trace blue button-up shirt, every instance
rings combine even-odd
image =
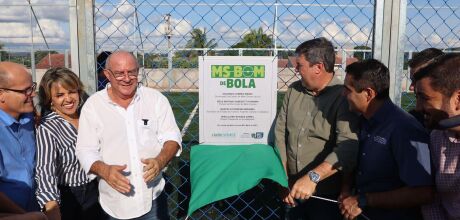
[[[377,192],[384,192],[407,186],[413,187],[420,186],[429,186],[434,184],[431,175],[430,156],[428,147],[429,135],[416,119],[391,102],[391,100],[387,100],[377,112],[367,121],[363,118],[359,135],[359,151],[356,181],[358,193]],[[410,214],[400,210],[393,212],[386,210],[372,210],[368,210],[368,214],[375,213],[378,219],[410,219]],[[369,216],[372,220],[374,216]]]
[[[2,110],[0,108],[0,192],[2,192],[18,205],[27,211],[37,210],[37,205],[34,193],[35,186],[34,181],[35,154],[36,150],[35,143],[35,138],[33,114],[23,114],[18,121]]]

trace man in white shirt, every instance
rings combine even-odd
[[[94,94],[88,99],[83,107],[80,115],[76,154],[85,171],[91,174],[96,174],[100,179],[99,185],[100,203],[105,212],[113,219],[169,219],[166,201],[166,195],[162,193],[165,183],[161,175],[162,171],[173,157],[180,154],[181,135],[175,121],[171,107],[167,99],[158,91],[138,85],[138,64],[136,59],[131,53],[120,51],[112,54],[108,57],[104,73],[110,82],[105,89]]]

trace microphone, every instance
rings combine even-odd
[[[439,121],[439,127],[442,129],[447,129],[455,127],[460,126],[460,115],[458,115],[445,119]]]

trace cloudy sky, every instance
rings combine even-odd
[[[194,1],[167,0],[158,5],[158,1],[148,0],[96,0],[95,17],[97,50],[109,50],[119,47],[126,49],[142,49],[159,53],[167,51],[168,41],[165,36],[168,25],[165,18],[165,14],[170,14],[171,43],[174,48],[183,48],[190,36],[190,31],[194,28],[206,29],[208,39],[214,38],[218,43],[218,48],[227,48],[239,41],[242,37],[252,29],[262,28],[266,34],[276,36],[277,44],[285,48],[293,48],[306,39],[321,36],[327,37],[340,47],[349,48],[359,45],[372,45],[373,0],[297,1],[291,0],[281,1],[277,7],[270,1],[264,0],[244,1],[232,0],[220,1],[216,0]],[[459,47],[460,25],[460,0],[408,0],[407,23],[406,35],[408,40],[405,47],[409,50],[418,50],[431,46],[443,48],[450,47]],[[0,31],[0,41],[7,49],[29,49],[32,41],[31,31],[35,48],[46,48],[36,21],[32,19],[32,31],[30,9],[25,0],[0,0]],[[50,48],[62,50],[69,48],[69,0],[32,0],[34,10]],[[278,9],[275,29],[275,8]],[[314,2],[325,2],[321,6]]]

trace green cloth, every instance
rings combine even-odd
[[[191,170],[190,174],[191,184],[191,198],[189,203],[188,214],[189,216],[196,210],[210,203],[239,194],[254,187],[264,178],[270,179],[277,182],[281,185],[286,187],[288,186],[287,177],[285,173],[277,149],[271,146],[262,144],[254,144],[252,145],[227,145],[223,146],[209,145],[197,145],[192,147],[191,152]]]

